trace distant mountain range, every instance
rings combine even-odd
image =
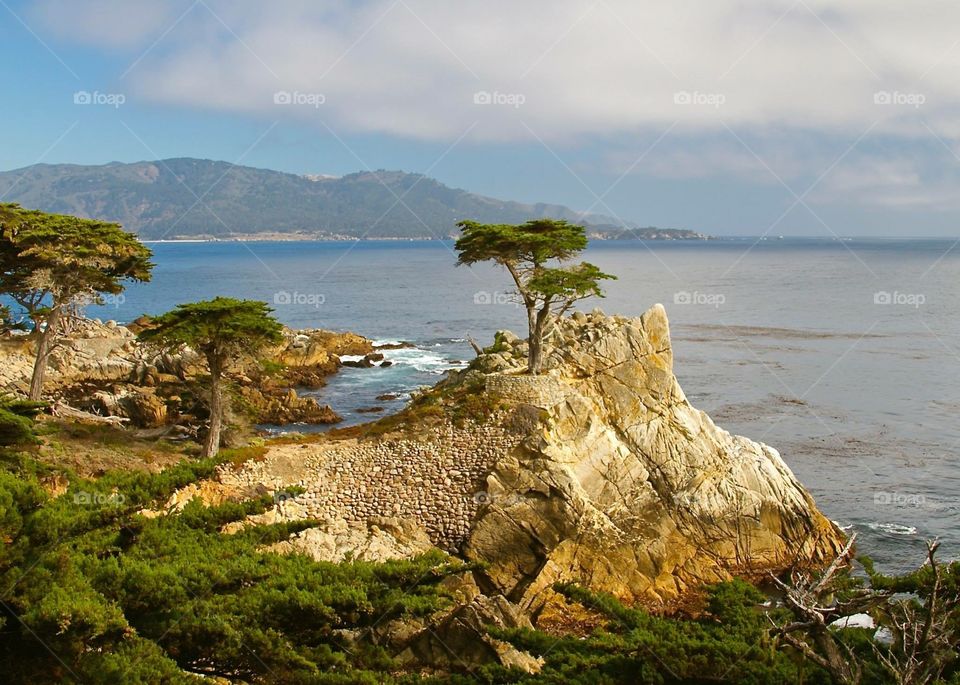
[[[457,234],[455,223],[463,219],[502,223],[517,223],[540,217],[564,219],[584,224],[593,238],[706,239],[692,230],[630,227],[626,230],[610,217],[582,214],[561,205],[521,203],[490,198],[449,187],[425,175],[393,171],[360,172],[341,177],[316,174],[304,176],[207,160],[179,158],[153,162],[113,163],[98,166],[40,164],[0,174],[0,198],[30,208],[118,222],[144,239],[210,238],[223,239],[267,239],[446,238]]]

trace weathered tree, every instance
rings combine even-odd
[[[812,662],[828,671],[835,682],[853,685],[860,683],[865,673],[866,655],[857,653],[837,628],[853,615],[868,614],[877,626],[889,632],[890,641],[874,638],[870,643],[876,660],[886,672],[885,678],[900,685],[929,685],[941,681],[941,675],[957,661],[960,645],[960,561],[945,566],[937,561],[938,541],[927,542],[927,558],[923,566],[909,574],[889,577],[876,572],[869,558],[859,559],[870,582],[851,574],[848,562],[855,539],[854,533],[841,553],[821,575],[795,572],[789,582],[773,579],[784,594],[784,602],[793,619],[776,627],[774,633]]]
[[[455,243],[459,254],[458,265],[469,265],[484,261],[492,261],[504,267],[513,279],[518,299],[526,309],[528,323],[528,370],[532,375],[541,372],[544,343],[554,321],[580,300],[601,295],[600,280],[615,279],[590,263],[567,264],[570,260],[581,253],[588,245],[584,227],[561,220],[537,219],[518,225],[496,224],[482,224],[472,221],[458,222],[463,234]]]
[[[215,456],[219,448],[224,412],[223,375],[231,364],[244,357],[251,357],[264,348],[281,340],[282,325],[270,315],[272,310],[264,302],[218,297],[212,300],[178,305],[174,310],[153,319],[139,335],[141,340],[171,351],[192,348],[205,358],[210,375],[210,412],[209,429],[203,450],[203,457]]]
[[[858,685],[862,676],[862,666],[858,657],[831,626],[835,622],[849,616],[866,612],[887,600],[887,596],[864,588],[852,588],[837,596],[846,577],[840,572],[848,566],[856,537],[855,533],[828,568],[820,574],[812,574],[804,570],[794,572],[789,582],[784,582],[774,576],[770,577],[783,593],[785,606],[792,614],[792,620],[775,628],[775,634],[805,657],[828,671],[836,682],[845,685]]]
[[[48,359],[62,330],[64,318],[86,304],[102,302],[104,297],[121,293],[126,281],[148,281],[153,267],[150,250],[140,242],[134,234],[124,231],[118,224],[22,209],[17,204],[0,205],[0,292],[10,297],[25,310],[32,321],[37,342],[35,362],[29,392],[30,400],[41,398]]]
[[[960,659],[960,561],[944,567],[935,557],[941,542],[933,540],[927,542],[927,558],[925,564],[911,574],[897,577],[887,577],[876,572],[871,563],[865,564],[873,587],[905,596],[882,606],[877,613],[878,622],[890,631],[891,639],[888,649],[874,643],[874,649],[878,658],[897,685],[926,685],[940,681],[944,671]]]

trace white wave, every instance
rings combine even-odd
[[[895,535],[902,535],[904,536],[917,534],[918,530],[916,527],[892,523],[869,523],[868,527],[873,530]]]
[[[354,362],[358,362],[364,359],[366,355],[338,355],[341,362],[347,361]]]
[[[385,358],[399,366],[407,366],[421,372],[437,374],[441,374],[448,370],[464,366],[464,362],[453,363],[444,356],[433,351],[416,348],[405,348],[394,350],[384,351]]]

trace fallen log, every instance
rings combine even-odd
[[[114,416],[103,416],[77,409],[59,401],[53,404],[51,408],[51,414],[56,417],[74,419],[81,422],[119,426],[131,420],[129,418]]]

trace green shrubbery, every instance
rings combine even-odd
[[[300,555],[279,555],[259,550],[316,523],[311,521],[247,527],[231,535],[220,533],[224,525],[263,511],[275,502],[272,497],[207,507],[194,500],[180,511],[143,515],[144,509],[158,509],[175,490],[212,475],[220,464],[259,456],[264,447],[252,447],[200,461],[186,460],[160,473],[111,472],[93,481],[70,476],[68,491],[52,498],[47,489],[55,472],[25,453],[0,448],[0,674],[10,683],[202,683],[201,675],[257,683],[403,683],[424,680],[421,674],[399,672],[385,649],[357,637],[385,618],[430,615],[447,603],[438,582],[463,568],[438,551],[406,562],[328,564]],[[898,577],[882,576],[864,559],[862,575],[839,571],[823,579],[801,575],[783,588],[789,601],[771,606],[755,587],[739,580],[713,587],[698,618],[664,618],[624,606],[611,597],[571,585],[556,588],[570,600],[588,607],[603,619],[603,626],[584,637],[573,634],[559,637],[536,630],[490,630],[494,635],[544,659],[543,671],[535,676],[490,665],[469,673],[432,675],[431,683],[691,683],[935,683],[960,685],[958,663],[960,564],[927,563],[917,572]],[[822,626],[861,607],[894,634],[893,644],[876,640],[873,629],[822,629],[805,621],[806,611],[823,613]],[[24,431],[16,439],[29,442],[36,405],[6,401],[2,405]],[[842,657],[840,672],[824,659],[831,650]]]
[[[20,400],[0,395],[0,447],[8,447],[26,444],[34,441],[33,420],[43,407],[43,403]]]
[[[356,648],[346,636],[385,617],[433,612],[445,601],[436,585],[451,569],[441,552],[405,562],[324,564],[300,555],[279,555],[257,551],[260,547],[286,538],[312,522],[252,527],[232,535],[220,534],[221,525],[264,510],[273,498],[207,508],[193,501],[180,513],[149,518],[138,513],[143,507],[163,501],[177,488],[213,473],[216,461],[187,462],[158,474],[114,473],[93,482],[74,478],[67,493],[51,499],[39,482],[43,469],[31,458],[9,456],[0,472],[0,602],[0,667],[7,682],[155,683],[192,681],[191,673],[276,683],[379,682],[390,661],[377,647]]]

